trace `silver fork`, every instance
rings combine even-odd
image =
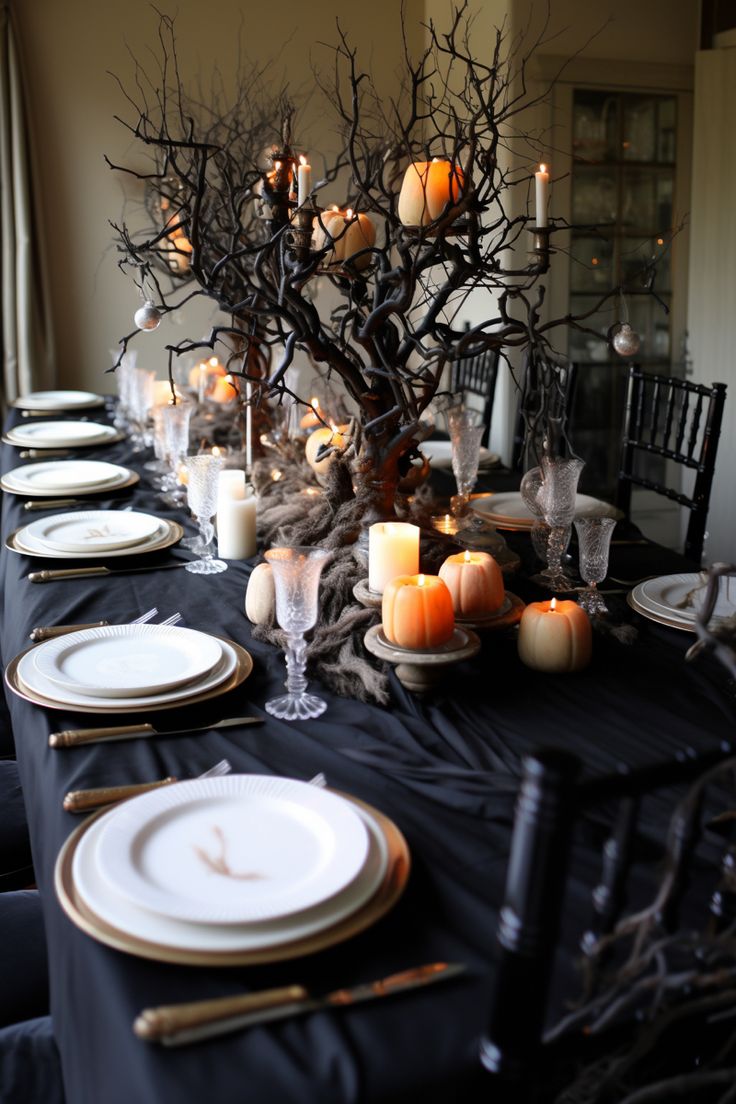
[[[169,626],[178,624],[182,619],[182,615],[180,612],[176,612],[169,617],[159,623],[162,626]]]
[[[175,777],[170,777],[152,782],[71,791],[66,794],[63,801],[64,810],[71,813],[85,813],[171,784],[179,780]],[[228,759],[223,759],[196,777],[199,779],[224,776],[230,773],[232,768]]]

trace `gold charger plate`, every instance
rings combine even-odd
[[[133,715],[184,708],[217,698],[241,685],[253,670],[253,661],[251,655],[240,645],[233,641],[223,637],[217,637],[225,640],[234,649],[236,656],[236,666],[234,671],[222,682],[201,693],[181,698],[171,702],[164,702],[135,709],[126,709],[124,702],[120,701],[108,707],[96,706],[83,706],[76,703],[72,705],[43,696],[27,686],[18,676],[18,665],[23,657],[39,645],[34,645],[20,653],[7,665],[5,672],[5,682],[9,689],[18,696],[35,704],[51,709],[74,713],[109,715],[129,714]]]
[[[319,952],[355,936],[377,922],[397,903],[407,883],[411,864],[410,854],[405,838],[394,822],[370,805],[356,798],[341,794],[346,799],[366,810],[376,821],[386,840],[388,851],[388,862],[382,882],[372,897],[356,911],[330,927],[293,941],[269,948],[245,951],[207,951],[195,948],[175,948],[133,936],[101,919],[82,900],[75,887],[72,872],[74,855],[81,839],[92,823],[109,810],[103,809],[89,817],[74,831],[61,848],[56,862],[54,880],[57,897],[63,910],[75,925],[96,940],[119,951],[155,961],[189,965],[216,966],[256,965],[285,960]]]
[[[111,486],[89,488],[71,491],[67,489],[49,490],[37,489],[33,491],[8,484],[5,477],[0,477],[0,489],[8,493],[25,497],[29,499],[38,498],[47,499],[60,498],[64,499],[72,497],[87,497],[95,495],[108,496],[138,483],[141,475],[131,470],[129,479]]]
[[[167,522],[169,529],[168,533],[162,536],[159,541],[148,546],[142,550],[136,546],[127,546],[126,548],[101,552],[74,553],[68,552],[43,552],[26,548],[18,538],[27,526],[22,526],[10,533],[5,541],[5,547],[10,551],[34,558],[48,558],[58,560],[79,560],[83,562],[88,559],[101,560],[136,555],[142,556],[168,548],[180,541],[184,533],[184,529],[179,523],[165,519],[160,519]]]

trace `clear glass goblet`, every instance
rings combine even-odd
[[[591,617],[608,613],[605,601],[597,589],[597,584],[605,579],[608,569],[610,543],[616,519],[608,517],[580,517],[574,522],[578,537],[580,575],[588,587],[579,594],[578,602]]]
[[[201,542],[194,549],[201,558],[187,564],[185,570],[192,573],[209,575],[219,573],[227,569],[227,564],[223,561],[214,558],[213,549],[214,527],[210,521],[216,511],[218,480],[218,475],[224,463],[223,457],[213,456],[208,454],[189,458],[187,462],[188,481],[187,486],[187,499],[189,507],[198,524]]]
[[[452,501],[452,513],[457,518],[462,518],[467,514],[470,495],[477,480],[481,441],[486,428],[481,413],[462,407],[452,407],[447,414],[447,418],[451,441],[452,467],[458,490]]]
[[[328,550],[320,547],[296,546],[275,548],[265,552],[265,558],[272,568],[275,588],[277,622],[286,633],[287,693],[267,702],[264,708],[272,715],[283,720],[306,720],[321,716],[328,704],[318,696],[306,693],[306,645],[304,634],[316,623],[318,612],[318,595],[321,572],[332,553]]]
[[[151,444],[151,437],[148,431],[148,418],[154,403],[154,388],[155,372],[144,369],[133,368],[129,376],[129,391],[128,398],[132,430],[130,441],[134,452],[140,452]]]
[[[565,458],[543,456],[541,462],[543,482],[536,498],[543,510],[544,521],[551,527],[547,547],[547,566],[541,573],[552,590],[563,592],[570,589],[570,581],[563,569],[562,560],[570,538],[570,530],[575,514],[577,487],[584,462],[576,458]]]
[[[167,463],[167,472],[160,487],[164,492],[164,501],[170,506],[180,506],[186,502],[186,495],[178,482],[178,473],[187,455],[189,444],[190,423],[193,410],[193,403],[180,401],[156,409],[160,410],[159,419],[162,427],[164,452]],[[194,547],[187,538],[187,546]]]

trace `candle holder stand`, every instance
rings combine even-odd
[[[368,578],[364,578],[355,584],[352,591],[353,595],[359,603],[365,607],[380,610],[382,606],[383,594],[369,589]]]
[[[364,638],[365,647],[375,657],[395,665],[397,677],[406,689],[417,694],[427,693],[435,688],[452,665],[475,656],[480,649],[480,639],[472,629],[457,625],[450,640],[434,649],[424,651],[401,648],[390,643],[385,636],[381,624],[369,628]]]
[[[312,243],[314,220],[318,216],[322,209],[308,201],[291,212],[290,227],[285,236],[287,243],[293,250],[298,260],[303,261],[308,260],[312,252]]]
[[[505,600],[499,610],[493,613],[470,618],[456,617],[456,625],[465,628],[481,631],[495,631],[508,628],[516,624],[520,621],[526,605],[518,596],[506,590]]]
[[[534,227],[530,229],[533,236],[533,253],[537,260],[534,270],[540,274],[546,273],[549,269],[550,265],[550,257],[553,251],[550,248],[550,226],[543,227]]]

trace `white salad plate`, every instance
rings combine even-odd
[[[168,691],[206,676],[217,666],[223,655],[221,641],[204,633],[177,626],[143,624],[139,625],[111,625],[70,633],[43,643],[33,652],[35,669],[58,687],[88,696],[110,698],[125,698],[147,696]]]
[[[19,553],[40,558],[70,560],[98,559],[103,555],[105,559],[140,555],[170,547],[183,537],[183,529],[179,524],[162,518],[157,529],[150,537],[134,545],[108,550],[93,549],[85,552],[66,552],[50,547],[28,533],[30,526],[23,527],[12,534],[6,540],[6,546]]]
[[[5,438],[7,442],[20,447],[50,448],[82,446],[100,444],[119,439],[120,435],[116,427],[92,422],[56,421],[37,421],[17,426],[7,432]]]
[[[134,473],[127,468],[102,461],[80,460],[56,460],[24,465],[11,470],[3,478],[2,485],[13,492],[49,496],[64,496],[71,492],[90,493],[97,490],[111,490],[127,483]]]
[[[225,641],[219,641],[222,648],[222,658],[210,672],[183,685],[154,694],[141,695],[137,697],[117,695],[113,697],[101,695],[83,694],[68,686],[62,686],[47,678],[35,665],[36,652],[45,646],[41,644],[22,655],[17,664],[17,676],[21,691],[29,690],[34,694],[57,704],[70,707],[79,706],[86,712],[98,706],[110,712],[117,700],[124,709],[130,712],[151,707],[171,706],[177,702],[185,703],[188,698],[197,697],[212,689],[230,677],[237,667],[237,656],[233,648]]]
[[[389,853],[387,841],[376,820],[365,810],[355,804],[353,809],[364,825],[368,836],[367,856],[358,876],[334,896],[312,907],[285,917],[245,924],[203,924],[177,921],[139,907],[115,890],[102,875],[98,862],[98,845],[115,810],[105,814],[90,825],[75,850],[72,866],[72,875],[75,888],[90,910],[103,921],[135,938],[160,946],[187,951],[257,951],[288,944],[329,928],[358,911],[378,889],[388,865]]]
[[[119,806],[101,834],[97,849],[97,866],[112,888],[138,906],[172,920],[211,924],[253,923],[281,918],[314,907],[345,889],[363,869],[368,853],[369,835],[354,806],[335,794],[305,782],[270,776],[238,775],[192,780],[151,792]]]
[[[76,390],[48,390],[33,392],[15,400],[11,405],[19,409],[46,411],[57,411],[79,409],[96,407],[104,404],[104,398],[94,393]]]
[[[108,552],[137,545],[161,533],[161,520],[153,515],[140,512],[112,510],[97,510],[59,514],[35,521],[23,529],[23,542],[38,541],[47,550],[65,553],[80,552]]]
[[[422,442],[419,446],[419,450],[429,459],[431,467],[439,469],[450,469],[452,464],[452,447],[450,441],[440,440],[429,440]],[[492,452],[487,448],[481,446],[479,456],[479,467],[487,466],[498,463],[500,459],[498,454]]]
[[[511,529],[530,529],[536,519],[529,509],[520,492],[502,492],[485,497],[471,498],[470,506],[473,511],[489,521],[494,521],[503,527]],[[622,512],[612,505],[589,495],[576,494],[575,517],[614,517],[618,519],[623,516]]]

